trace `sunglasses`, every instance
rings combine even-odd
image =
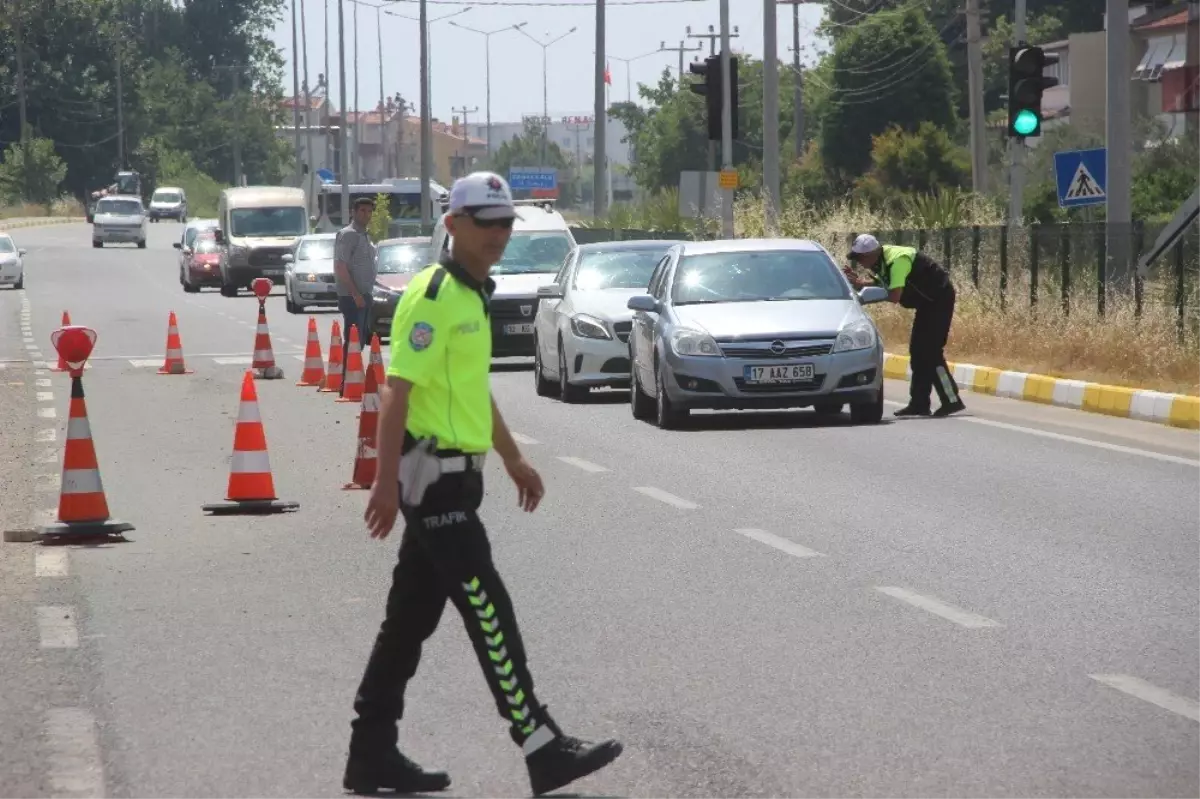
[[[484,219],[480,219],[469,214],[456,214],[456,216],[471,219],[476,226],[482,228],[498,228],[509,229],[513,228],[514,218]]]

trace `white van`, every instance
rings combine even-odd
[[[550,284],[576,245],[568,224],[562,214],[556,210],[552,200],[516,200],[518,216],[514,222],[513,232],[501,261],[492,267],[491,276],[497,285],[490,304],[490,317],[492,321],[493,357],[532,357],[534,353],[534,318],[537,312],[539,287]],[[433,231],[431,253],[449,253],[451,238],[446,228],[443,215],[438,218]]]
[[[216,236],[221,248],[221,295],[235,297],[239,288],[249,289],[253,280],[260,277],[271,279],[273,283],[282,285],[285,281],[286,267],[283,256],[289,253],[300,237],[310,232],[305,191],[301,188],[252,186],[225,189],[220,196]]]

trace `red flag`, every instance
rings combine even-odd
[[[608,64],[606,64],[604,76],[604,82],[609,85],[613,84],[612,83],[612,79],[610,67]]]

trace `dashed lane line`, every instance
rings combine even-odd
[[[536,445],[540,443],[538,440],[523,434],[511,431],[510,434],[517,443],[525,445]]]
[[[64,549],[49,549],[35,551],[35,576],[51,578],[69,576],[69,551]]]
[[[634,490],[648,497],[681,509],[690,510],[698,508],[696,504],[657,488],[648,486],[634,487]]]
[[[73,606],[40,606],[36,608],[40,640],[40,644],[43,649],[74,649],[79,647],[79,637],[78,630],[75,620],[75,612]]]
[[[48,419],[57,418],[57,410],[53,407],[44,407],[38,408],[37,413],[38,417]]]
[[[62,799],[73,799],[77,797],[94,797],[101,799],[105,796],[105,780],[98,742],[95,719],[89,712],[81,708],[68,707],[48,710],[46,721],[45,738],[48,749],[48,772],[53,796]]]
[[[901,601],[964,627],[974,629],[980,628],[1003,627],[999,622],[967,611],[945,603],[935,598],[918,594],[900,587],[884,586],[877,586],[876,590]]]
[[[558,460],[590,473],[598,473],[611,471],[608,468],[585,460],[569,456],[558,456]]]
[[[1200,704],[1195,700],[1178,695],[1133,676],[1121,674],[1090,674],[1089,677],[1107,686],[1192,720],[1200,722]]]
[[[52,402],[54,398],[53,392],[49,391],[40,391],[36,393],[36,401],[41,402]]]
[[[735,532],[748,538],[752,539],[783,552],[799,558],[824,557],[822,553],[809,549],[789,540],[775,535],[764,530],[753,528],[735,529]]]
[[[53,428],[39,430],[35,435],[35,442],[40,443],[52,443],[57,441],[57,430]]]

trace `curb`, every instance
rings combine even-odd
[[[950,362],[950,366],[961,389],[1007,398],[1162,424],[1179,428],[1200,429],[1200,397],[1129,388],[1020,372],[1006,371],[984,366]],[[890,379],[908,379],[912,376],[908,356],[885,353],[884,376]]]
[[[0,219],[0,230],[4,231],[30,227],[38,227],[59,224],[85,222],[87,217],[48,217],[44,218],[37,218],[15,219],[10,220]]]

